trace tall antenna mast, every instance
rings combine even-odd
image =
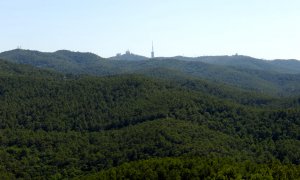
[[[154,51],[153,44],[153,40],[152,43],[152,53]]]
[[[154,53],[153,40],[152,42],[152,47],[151,58],[154,58]]]

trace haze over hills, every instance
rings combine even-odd
[[[294,60],[266,60],[258,59],[246,56],[235,55],[233,56],[228,56],[208,57],[201,57],[195,58],[198,60],[202,62],[206,62],[207,63],[221,65],[230,66],[234,67],[251,69],[267,71],[272,71],[281,73],[294,74],[300,73],[300,61]]]
[[[161,70],[162,68],[169,75],[176,71],[183,76],[188,77],[196,77],[216,81],[220,83],[224,83],[245,89],[265,93],[271,93],[283,96],[300,94],[300,87],[299,83],[300,75],[300,61],[292,60],[279,60],[269,61],[257,59],[245,56],[212,56],[191,58],[182,56],[150,59],[130,53],[107,59],[103,58],[91,53],[87,53],[73,52],[64,50],[51,53],[46,53],[35,51],[17,49],[1,53],[0,58],[12,62],[24,64],[29,64],[37,67],[41,67],[58,71],[65,73],[84,74],[88,74],[101,76],[119,74],[130,74],[135,73],[147,75],[152,71],[160,71],[160,73],[152,73],[152,76],[164,76]]]
[[[157,57],[154,59],[161,60],[165,60],[172,59],[184,61],[198,61],[213,64],[225,66],[237,67],[250,69],[281,72],[279,73],[295,74],[300,73],[300,60],[291,59],[281,60],[283,59],[268,60],[253,58],[249,56],[237,55],[233,55],[231,56],[211,56],[189,57],[180,56],[168,57]],[[96,61],[106,59],[92,53],[88,53],[76,52],[65,50],[59,50],[55,52],[51,53],[47,53],[36,51],[30,50],[14,49],[16,50],[7,51],[0,53],[0,57],[3,59],[7,59],[19,63],[30,64],[34,64],[35,58],[37,62],[47,62],[51,57],[54,64],[56,59],[67,61],[66,60],[73,62],[82,63],[91,63]],[[123,55],[121,53],[107,59],[113,60],[136,61],[141,61],[150,60],[150,58],[132,53],[130,51],[126,51]],[[27,59],[31,58],[31,60]]]
[[[282,60],[278,59],[272,60],[259,59],[248,56],[238,55],[233,55],[231,56],[211,56],[189,57],[182,56],[166,57],[155,57],[159,60],[172,59],[187,61],[198,61],[207,63],[212,64],[235,67],[243,68],[247,68],[251,69],[269,71],[273,71],[281,73],[294,74],[300,73],[300,60],[290,59]],[[136,61],[149,60],[150,58],[144,56],[136,55],[128,51],[124,54],[119,54],[114,57],[108,58],[114,60],[131,60]]]

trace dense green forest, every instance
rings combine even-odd
[[[257,164],[250,161],[237,162],[233,160],[229,159],[203,158],[196,158],[182,157],[180,158],[173,158],[153,159],[124,164],[118,167],[102,171],[96,174],[80,177],[78,179],[84,178],[85,179],[157,179],[168,179],[172,180],[177,179],[283,179],[297,179],[300,175],[300,168],[289,165],[282,165],[277,162],[273,162],[267,165],[265,164]]]
[[[176,178],[191,179],[195,177],[220,178],[295,179],[299,178],[300,154],[300,98],[296,96],[286,98],[251,91],[232,86],[183,75],[182,73],[159,69],[147,72],[147,76],[138,74],[127,74],[98,77],[87,75],[60,74],[52,71],[39,69],[29,66],[0,61],[0,176],[4,179],[61,179],[65,178],[118,179],[132,178],[139,179],[149,175],[149,179],[172,179]]]

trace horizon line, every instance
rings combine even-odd
[[[125,55],[127,51],[128,51],[133,55],[141,56],[146,58],[151,59],[151,57],[139,54],[136,54],[129,50],[127,50],[122,54],[123,53],[117,53],[113,56],[106,57],[102,56],[97,53],[90,51],[82,51],[66,49],[60,49],[52,51],[45,51],[33,49],[25,49],[20,46],[17,46],[17,48],[8,50],[3,50],[5,51],[0,52],[0,54],[7,52],[16,50],[33,51],[44,53],[54,53],[60,51],[66,51],[80,53],[90,53],[98,56],[102,58],[107,59],[115,57],[119,54],[122,55]],[[210,57],[233,56],[240,56],[249,57],[254,59],[270,61],[275,60],[295,60],[300,61],[300,59],[292,58],[283,58],[285,59],[279,58],[272,59],[260,58],[249,55],[235,53],[235,54],[230,55],[228,54],[224,54],[206,55],[188,56],[186,56],[183,54],[168,56],[160,56],[154,57],[154,59],[163,58],[169,58],[180,57],[193,58],[206,57]]]

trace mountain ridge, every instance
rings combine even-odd
[[[96,54],[90,53],[73,52],[66,50],[61,50],[51,53],[45,53],[37,51],[23,50],[13,50],[0,53],[0,58],[4,59],[8,61],[23,64],[28,64],[37,67],[50,69],[64,73],[79,74],[85,74],[103,76],[121,74],[129,74],[133,73],[144,74],[151,69],[168,69],[171,71],[179,71],[182,75],[187,76],[200,78],[219,82],[254,91],[272,93],[281,96],[287,94],[300,94],[300,86],[294,82],[299,82],[300,74],[300,61],[293,60],[289,61],[276,60],[271,62],[257,59],[246,56],[216,56],[191,58],[180,56],[167,58],[158,58],[143,60],[122,60],[102,58]],[[128,53],[128,57],[141,57]],[[159,76],[159,74],[153,74]]]

